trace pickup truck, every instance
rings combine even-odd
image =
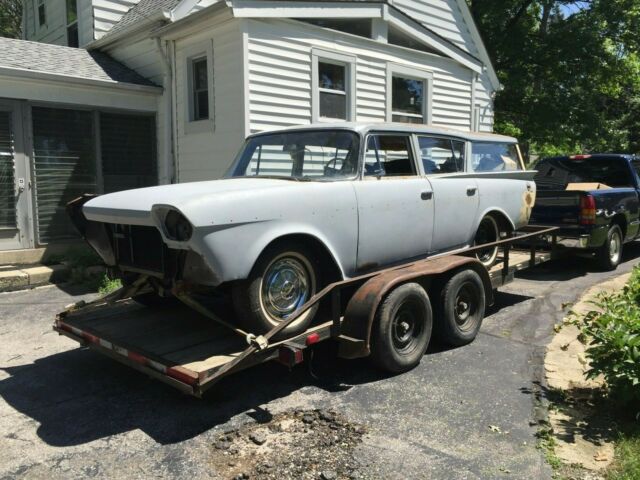
[[[640,157],[621,154],[595,154],[557,157],[541,159],[536,166],[537,173],[534,179],[537,187],[537,196],[531,217],[531,224],[559,226],[557,241],[561,245],[593,254],[603,269],[614,270],[622,259],[623,244],[637,238],[639,233]]]

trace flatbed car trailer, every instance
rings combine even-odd
[[[431,303],[440,301],[440,291],[448,281],[461,272],[475,271],[482,279],[484,298],[482,305],[492,305],[494,290],[512,281],[516,272],[549,261],[555,254],[555,227],[528,226],[499,241],[399,265],[330,284],[316,294],[296,312],[265,334],[257,336],[242,330],[230,318],[224,303],[196,297],[177,284],[171,293],[182,302],[169,302],[159,307],[145,306],[134,299],[146,290],[144,276],[131,285],[90,303],[80,302],[69,306],[56,317],[53,329],[85,346],[166,383],[183,392],[199,397],[223,377],[257,364],[276,359],[290,367],[304,361],[304,349],[332,338],[339,342],[339,355],[344,358],[367,357],[371,352],[372,332],[380,304],[396,289],[410,282],[425,288]],[[304,332],[281,340],[279,332],[318,302],[324,302],[326,314]],[[499,260],[489,271],[473,256],[476,251],[496,247],[500,250]],[[473,301],[465,297],[462,307],[471,308]],[[434,322],[455,320],[440,318]]]

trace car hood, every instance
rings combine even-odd
[[[151,215],[152,208],[156,205],[162,205],[174,207],[189,217],[189,211],[204,206],[209,202],[231,197],[253,197],[269,190],[281,188],[291,188],[301,185],[297,181],[266,178],[233,178],[228,179],[158,186],[124,191],[99,196],[86,203],[83,208],[83,213],[88,220],[110,223],[115,223],[139,225],[154,225]]]

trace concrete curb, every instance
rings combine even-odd
[[[0,292],[18,290],[32,287],[49,283],[59,283],[67,280],[71,270],[69,266],[62,264],[47,266],[36,265],[0,271]]]

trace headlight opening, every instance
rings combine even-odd
[[[180,241],[186,241],[190,239],[193,233],[193,229],[189,221],[179,212],[171,209],[167,214],[164,221],[166,233],[171,240]]]

